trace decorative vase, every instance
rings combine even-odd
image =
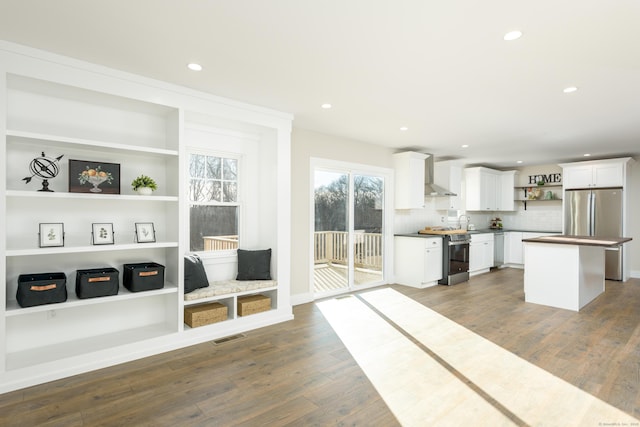
[[[153,191],[151,188],[147,187],[140,187],[136,190],[139,195],[150,195],[154,192]]]

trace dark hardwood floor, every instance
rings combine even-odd
[[[313,303],[294,307],[295,320],[249,332],[245,337],[219,344],[210,342],[26,389],[0,395],[0,426],[30,426],[159,425],[176,426],[341,425],[392,426],[398,423],[374,388],[337,337]],[[449,287],[441,286],[420,290],[399,286],[392,287],[493,342],[635,417],[640,419],[640,280],[633,279],[625,283],[606,282],[606,292],[578,313],[524,303],[522,270],[504,269],[474,277],[469,282]]]

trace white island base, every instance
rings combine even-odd
[[[586,245],[524,242],[525,256],[524,287],[525,301],[569,310],[578,311],[605,291],[604,269],[605,265],[605,247]]]

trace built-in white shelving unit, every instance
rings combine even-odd
[[[0,393],[255,328],[293,318],[289,298],[290,221],[289,170],[291,116],[281,113],[217,98],[210,95],[0,41],[0,131],[3,135],[0,156],[4,171],[0,177],[0,278],[3,290],[0,294]],[[193,330],[183,324],[183,257],[188,249],[185,221],[188,216],[185,179],[186,149],[185,127],[194,124],[220,129],[228,126],[231,133],[250,128],[259,155],[270,162],[270,168],[253,168],[254,193],[249,189],[244,195],[248,208],[260,206],[261,213],[245,213],[250,246],[273,248],[273,273],[279,286],[259,291],[272,299],[272,311],[242,318],[236,315],[237,294],[211,298],[229,306],[229,320]],[[65,272],[69,299],[63,303],[21,308],[15,300],[19,274]],[[70,192],[69,159],[120,164],[120,194]],[[75,295],[76,269],[114,267],[120,271],[120,287],[118,295],[80,300]],[[165,283],[163,289],[133,293],[122,286],[123,263],[156,262],[165,266]],[[59,175],[49,180],[50,192],[40,192],[41,180],[26,181],[30,161],[43,153],[52,158],[62,155]],[[40,223],[64,223],[64,247],[40,247],[38,234]],[[92,223],[113,223],[114,245],[93,245],[90,241]],[[139,196],[131,189],[130,182],[141,173],[153,177],[159,188],[152,196]],[[154,223],[156,242],[136,243],[135,222]]]

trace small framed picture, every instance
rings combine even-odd
[[[136,239],[138,243],[154,242],[156,241],[154,225],[153,223],[135,223]]]
[[[64,246],[64,223],[39,223],[39,247],[59,247]]]
[[[69,192],[74,193],[113,194],[120,194],[120,164],[69,159]]]
[[[92,245],[103,245],[114,244],[114,238],[113,223],[92,223]]]

